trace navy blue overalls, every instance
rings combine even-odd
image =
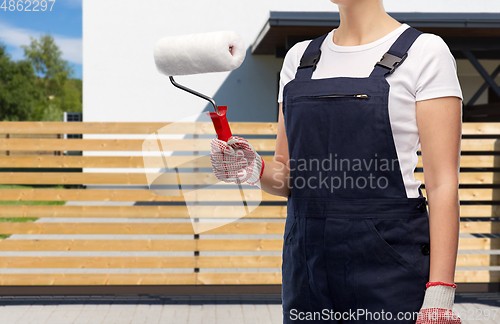
[[[283,249],[282,278],[282,302],[284,323],[415,323],[408,313],[398,320],[398,312],[418,313],[423,301],[430,265],[430,243],[428,214],[424,197],[420,189],[418,198],[407,197],[390,124],[388,102],[390,84],[386,80],[404,60],[411,45],[422,32],[410,27],[402,33],[367,78],[342,77],[310,79],[320,57],[320,47],[327,35],[314,39],[305,51],[295,78],[284,87],[283,111],[289,151],[291,193],[288,197]]]

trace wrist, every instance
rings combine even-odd
[[[454,283],[447,283],[439,281],[432,281],[434,282],[429,282],[426,284],[426,288],[430,288],[429,287],[442,285],[447,286],[454,288],[455,288],[458,286]]]
[[[257,163],[258,167],[259,165],[259,170],[256,170],[260,173],[259,174],[256,180],[251,181],[247,181],[247,183],[253,186],[260,182],[260,180],[262,177],[264,169],[265,163],[262,157],[258,154],[256,154],[256,159],[261,163]],[[260,186],[259,187],[260,189]]]

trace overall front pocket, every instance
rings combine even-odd
[[[420,246],[416,241],[417,239],[413,223],[416,219],[409,218],[381,219],[374,220],[369,218],[365,221],[376,242],[376,246],[380,248],[380,253],[385,253],[398,263],[404,267],[409,271],[424,279],[428,278],[429,266],[428,268],[429,259],[429,255],[423,255]]]

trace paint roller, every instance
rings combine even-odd
[[[215,112],[206,113],[211,117],[218,139],[226,142],[232,136],[226,116],[227,106],[217,106],[216,102],[210,97],[179,84],[174,80],[173,76],[206,73],[231,71],[239,67],[245,59],[245,51],[244,44],[240,36],[236,33],[232,31],[224,31],[220,32],[215,32],[177,36],[166,37],[157,41],[154,50],[154,55],[156,67],[159,72],[168,76],[172,84],[176,87],[204,99],[208,101],[213,105]]]
[[[206,73],[231,71],[239,67],[244,60],[246,54],[243,41],[239,35],[232,31],[223,31],[221,32],[216,32],[166,37],[159,40],[156,44],[154,50],[154,57],[157,70],[161,73],[169,76],[171,82],[174,86],[206,100],[213,105],[215,112],[206,113],[210,117],[213,123],[218,139],[226,142],[232,136],[226,116],[227,106],[217,106],[216,102],[210,97],[179,84],[174,80],[173,76]],[[243,190],[240,182],[238,186],[247,215],[249,211]],[[176,167],[178,178],[178,183],[180,183],[179,173]],[[196,227],[194,232],[198,233]]]

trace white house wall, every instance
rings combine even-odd
[[[157,40],[166,36],[225,30],[233,30],[240,34],[248,50],[267,20],[270,11],[337,11],[338,7],[327,0],[253,0],[249,1],[227,0],[156,0],[138,1],[108,0],[104,1],[83,0],[83,42],[84,58],[83,71],[84,93],[83,121],[174,121],[200,112],[209,107],[205,101],[173,87],[167,77],[157,72],[153,58],[153,48]],[[277,106],[276,102],[278,75],[283,60],[271,56],[253,56],[248,53],[245,62],[239,69],[231,72],[179,77],[179,82],[215,98],[218,104],[228,106],[228,118],[232,121],[276,121]],[[500,0],[469,1],[461,0],[422,0],[416,1],[384,0],[387,12],[500,12]]]

